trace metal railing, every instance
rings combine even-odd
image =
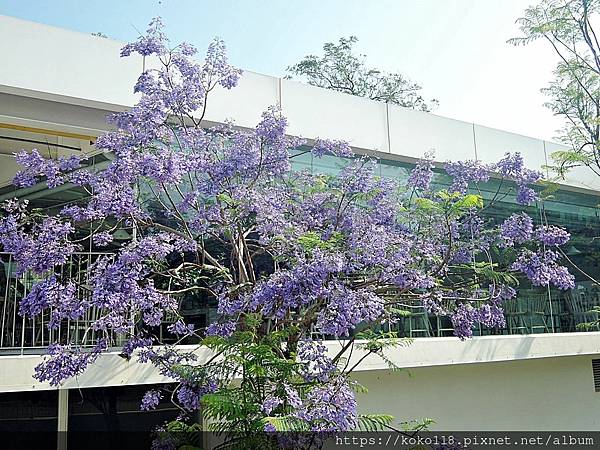
[[[7,353],[39,352],[53,342],[68,343],[84,346],[93,346],[102,338],[109,337],[109,345],[116,346],[122,344],[122,337],[93,329],[90,325],[101,317],[102,311],[96,307],[88,308],[83,316],[77,320],[62,320],[57,328],[47,327],[53,312],[50,308],[34,318],[19,315],[20,302],[40,279],[31,273],[18,274],[17,265],[12,254],[0,252],[0,352]],[[583,331],[600,331],[600,293],[580,288],[575,290],[551,293],[546,290],[522,290],[515,299],[503,303],[506,327],[502,329],[491,329],[477,324],[473,335],[526,334]],[[400,337],[412,337],[453,336],[452,324],[449,318],[429,313],[418,299],[403,300],[398,316],[385,325],[384,329],[397,332]],[[111,253],[74,253],[63,267],[61,275],[76,282],[76,296],[83,300],[91,296],[89,281],[92,266],[100,257],[112,257]],[[186,311],[185,303],[180,303],[180,313],[193,319],[194,311]],[[157,330],[157,335],[162,337],[167,334],[166,328],[170,322],[165,318],[165,324]],[[206,318],[211,319],[212,306],[202,311]]]
[[[34,317],[26,317],[19,314],[20,301],[29,294],[32,288],[41,279],[30,272],[18,274],[17,265],[12,254],[8,253],[0,253],[0,288],[0,350],[13,349],[43,349],[53,342],[72,343],[77,345],[90,346],[95,345],[100,337],[106,337],[106,333],[93,330],[90,326],[101,314],[100,309],[95,307],[88,309],[83,316],[77,320],[62,320],[56,328],[48,327],[53,310],[48,308],[41,314]],[[83,300],[91,295],[88,283],[92,264],[101,257],[111,257],[110,253],[76,253],[71,255],[67,263],[63,266],[61,275],[67,277],[76,283],[76,297]]]

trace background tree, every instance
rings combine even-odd
[[[561,131],[560,139],[571,148],[565,151],[557,151],[552,154],[554,164],[553,168],[561,177],[570,169],[577,166],[585,166],[600,176],[600,46],[597,31],[600,9],[600,2],[596,0],[545,0],[536,6],[529,7],[521,18],[517,20],[523,35],[508,41],[516,45],[522,45],[540,39],[548,43],[554,50],[559,59],[550,85],[542,90],[550,99],[546,104],[555,114],[565,118],[565,126]]]
[[[374,68],[369,68],[366,64],[366,55],[354,54],[353,46],[359,39],[354,36],[347,38],[341,37],[337,44],[330,42],[323,45],[323,56],[309,55],[305,57],[298,63],[286,69],[292,75],[299,76],[303,80],[312,85],[388,103],[396,104],[401,106],[424,111],[430,111],[437,106],[438,101],[434,99],[427,101],[421,95],[421,86],[398,73],[387,73]]]
[[[109,349],[151,364],[175,383],[171,389],[149,391],[142,399],[141,409],[152,409],[167,395],[181,409],[180,418],[164,428],[164,448],[176,448],[170,431],[197,430],[201,425],[190,423],[190,414],[201,408],[213,431],[227,432],[226,446],[237,448],[279,448],[284,437],[274,431],[309,432],[298,437],[305,448],[315,447],[316,432],[395,428],[391,415],[359,415],[355,393],[367,391],[351,375],[366,359],[378,357],[390,363],[389,348],[405,344],[393,330],[408,301],[421,301],[431,313],[449,316],[460,339],[470,337],[476,323],[503,328],[502,302],[515,296],[516,273],[523,273],[535,285],[572,289],[575,279],[560,262],[558,248],[569,240],[569,233],[557,227],[534,223],[526,214],[515,214],[500,224],[485,219],[483,198],[468,189],[488,180],[492,171],[515,190],[518,203],[529,206],[538,198],[531,187],[542,175],[525,167],[519,154],[508,154],[494,166],[472,161],[446,163],[445,171],[454,181],[448,190],[435,190],[432,161],[426,158],[415,167],[408,180],[381,178],[377,161],[353,154],[347,143],[317,139],[312,145],[286,134],[287,121],[275,106],[266,110],[256,128],[242,131],[229,124],[206,130],[202,122],[210,93],[216,88],[234,89],[242,72],[228,64],[223,41],[212,41],[202,64],[193,58],[197,51],[187,44],[170,47],[157,18],[142,37],[122,49],[122,57],[135,53],[156,59],[157,65],[141,74],[133,90],[141,96],[136,106],[110,117],[115,129],[98,138],[95,147],[113,155],[104,171],[85,165],[79,156],[46,160],[36,151],[16,155],[22,169],[13,180],[20,188],[44,181],[50,189],[72,182],[90,195],[56,210],[39,210],[15,199],[6,203],[0,225],[0,241],[5,251],[13,253],[20,273],[30,271],[37,281],[20,304],[20,315],[41,319],[51,331],[83,317],[91,318],[84,333],[97,337],[93,349],[73,342],[74,336],[58,333],[34,376],[55,386],[82,373]],[[185,294],[218,304],[218,318],[206,328],[196,329],[183,315],[179,304]],[[329,175],[291,170],[294,157],[310,152],[316,158],[334,154],[346,165],[338,174]],[[73,266],[71,255],[80,250],[103,252],[89,268]],[[323,341],[329,337],[342,343],[331,351]],[[126,243],[114,238],[117,231],[130,237]],[[167,334],[157,332],[168,318]],[[192,340],[197,347],[177,345]]]

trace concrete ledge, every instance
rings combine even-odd
[[[600,355],[600,332],[588,333],[563,333],[551,334],[477,337],[464,341],[452,337],[436,338],[415,338],[410,345],[400,346],[386,350],[385,355],[399,367],[408,368],[474,364],[586,355]],[[80,377],[68,381],[62,388],[87,388],[92,387],[165,383],[172,380],[159,374],[151,364],[142,364],[136,361],[135,356],[129,361],[119,356],[117,352],[111,352],[103,355]],[[26,391],[56,389],[45,383],[40,383],[33,379],[34,368],[43,360],[43,355],[9,355],[0,357],[0,392]],[[357,367],[356,372],[383,370],[388,369],[388,364],[377,355],[370,355]],[[195,346],[180,346],[196,353],[200,364],[211,356],[209,350]],[[362,342],[358,341],[348,364],[350,367],[366,354],[359,347]],[[335,355],[344,345],[346,341],[326,341],[330,354]]]

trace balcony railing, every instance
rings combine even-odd
[[[20,301],[29,293],[32,287],[39,279],[29,273],[17,275],[16,264],[12,255],[8,253],[0,253],[0,311],[0,353],[39,353],[52,342],[71,343],[84,346],[93,346],[105,333],[93,330],[90,326],[103,312],[97,308],[90,308],[80,320],[64,320],[56,329],[49,329],[48,324],[53,310],[47,310],[41,315],[31,318],[19,315]],[[600,331],[597,321],[600,315],[596,310],[600,305],[600,293],[580,287],[568,292],[548,292],[544,290],[521,290],[517,298],[504,303],[506,327],[502,329],[491,329],[479,325],[473,332],[474,336],[485,335],[550,333],[581,331]],[[418,337],[453,336],[453,328],[449,318],[428,313],[418,299],[402,301],[401,313],[383,328],[387,330],[396,331],[400,336],[414,338]],[[91,295],[88,282],[92,264],[100,257],[111,256],[107,253],[75,253],[62,269],[70,271],[68,276],[77,282],[77,295],[83,299]],[[181,302],[180,313],[194,321],[197,328],[205,326],[207,319],[215,316],[213,307],[201,306],[201,299],[190,298]],[[167,322],[155,332],[165,338]],[[109,336],[112,346],[121,344],[118,336]]]
[[[78,320],[63,320],[57,328],[48,328],[52,310],[45,310],[42,314],[35,317],[24,317],[19,314],[20,301],[31,291],[32,286],[40,280],[32,273],[17,274],[17,266],[12,254],[6,253],[0,253],[0,257],[3,267],[0,267],[0,351],[20,349],[22,353],[26,349],[43,349],[53,342],[70,343],[86,346],[93,346],[101,336],[98,331],[93,330],[89,325],[99,317],[100,311],[97,307],[90,309]],[[84,299],[91,295],[87,288],[91,265],[100,257],[111,256],[107,253],[78,253],[72,255],[62,270],[69,271],[69,277],[76,282],[78,298]]]
[[[473,332],[473,336],[516,334],[556,333],[583,331],[600,331],[599,318],[600,294],[582,289],[558,293],[554,292],[550,293],[544,289],[536,290],[521,290],[516,298],[503,302],[503,307],[506,324],[505,328],[489,328],[477,323]],[[434,337],[452,336],[454,332],[450,318],[446,316],[439,316],[427,312],[419,300],[403,301],[402,315],[386,327],[390,330],[398,332],[399,336],[410,337]]]

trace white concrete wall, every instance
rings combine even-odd
[[[238,88],[228,91],[217,89],[209,101],[206,119],[211,122],[221,122],[229,118],[242,127],[254,126],[267,106],[279,104],[289,119],[291,134],[311,139],[322,137],[347,140],[357,151],[368,150],[414,158],[420,158],[426,151],[434,150],[438,161],[478,158],[487,162],[494,162],[507,151],[521,151],[530,167],[540,169],[546,162],[550,153],[560,145],[498,130],[352,96],[260,74],[245,72]],[[121,43],[115,41],[4,16],[0,16],[0,54],[3,60],[0,75],[0,92],[103,110],[119,110],[135,104],[136,97],[132,92],[133,85],[144,64],[142,57],[119,58]],[[563,184],[580,188],[600,190],[600,180],[584,169],[570,174]],[[9,113],[4,115],[21,121],[18,112]],[[48,123],[59,119],[48,117]],[[146,67],[154,63],[148,60]],[[93,122],[90,128],[98,126]]]
[[[436,421],[431,430],[446,431],[587,431],[600,429],[600,393],[595,393],[590,356],[571,357],[478,364],[416,368],[398,372],[381,371],[359,372],[355,378],[369,389],[368,394],[357,397],[361,413],[386,413],[394,415],[400,421],[429,417]]]
[[[120,58],[120,49],[123,44],[117,41],[62,29],[5,16],[0,16],[0,55],[2,55],[2,70],[0,70],[0,84],[5,87],[4,92],[30,92],[39,98],[54,99],[62,96],[66,102],[89,106],[93,104],[118,105],[131,105],[135,100],[133,93],[133,84],[142,70],[142,57]]]
[[[359,368],[352,377],[368,389],[368,394],[358,394],[359,412],[364,413],[390,413],[399,421],[427,418],[436,420],[431,430],[462,431],[557,431],[600,430],[600,393],[595,393],[591,363],[595,355],[535,358],[520,358],[499,362],[479,362],[465,363],[466,359],[459,359],[448,365],[422,365],[408,360],[422,354],[424,347],[415,346],[394,351],[394,361],[407,369],[399,371],[385,370],[383,364],[368,364]],[[115,354],[103,355],[83,376],[68,381],[62,388],[71,389],[91,387],[162,383],[170,380],[157,374],[151,365],[128,361]],[[0,357],[0,392],[8,392],[53,389],[46,384],[37,383],[32,379],[33,367],[42,359],[38,356]],[[450,345],[438,342],[424,359],[432,360],[438,355],[437,362],[449,362],[449,358],[440,355],[453,352]],[[481,346],[481,342],[472,344],[468,341],[459,344],[466,348]],[[493,351],[493,340],[483,340],[489,351]],[[521,346],[522,357],[526,355],[527,339],[523,339],[526,344]],[[597,333],[587,334],[593,340],[597,340]],[[207,356],[200,354],[200,360]]]

